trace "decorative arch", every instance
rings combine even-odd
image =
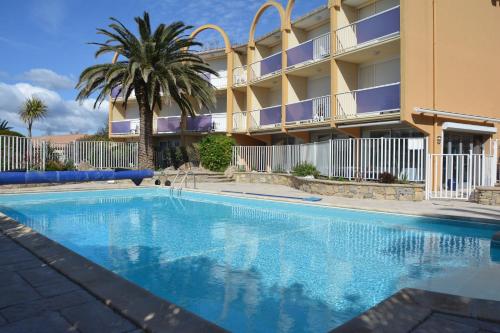
[[[230,53],[231,51],[231,44],[228,36],[226,32],[220,27],[216,25],[212,24],[206,24],[201,26],[196,29],[191,33],[190,37],[193,38],[203,31],[208,30],[214,30],[220,33],[224,41],[225,47],[225,53]]]
[[[295,0],[288,0],[288,2],[285,10],[286,24],[288,28],[291,28],[291,23],[292,19],[291,17],[293,8],[295,4]]]
[[[255,34],[256,26],[261,16],[268,8],[273,7],[277,9],[280,16],[280,30],[283,31],[287,29],[287,23],[285,11],[282,5],[274,0],[269,0],[261,6],[257,11],[255,15],[251,24],[249,36],[249,41],[248,45],[253,47],[255,43]]]

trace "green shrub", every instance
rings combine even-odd
[[[0,135],[11,136],[24,137],[24,135],[18,132],[6,129],[4,130],[0,130]]]
[[[396,179],[396,177],[390,173],[388,172],[384,172],[379,175],[379,182],[382,183],[390,184],[395,183]]]
[[[230,164],[232,155],[232,148],[235,144],[234,139],[226,136],[220,135],[208,135],[202,139],[199,145],[199,150],[200,160],[203,167],[209,170],[221,172],[225,170]]]
[[[319,177],[320,173],[319,172],[314,165],[307,163],[302,163],[304,164],[300,164],[293,168],[292,173],[295,176],[302,177],[311,176],[311,174],[315,178]]]
[[[46,162],[45,169],[47,171],[69,171],[76,170],[72,161],[69,161],[65,163],[63,163],[57,160],[49,160]]]

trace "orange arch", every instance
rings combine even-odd
[[[277,9],[280,16],[280,30],[282,31],[286,30],[287,24],[286,16],[285,11],[280,3],[279,3],[274,0],[269,0],[261,6],[256,13],[251,24],[249,36],[249,46],[254,46],[255,42],[255,32],[256,26],[261,16],[268,8],[273,7]]]
[[[211,29],[216,31],[220,33],[223,38],[225,46],[225,52],[227,53],[231,52],[231,44],[228,36],[226,32],[220,27],[216,25],[212,24],[206,24],[201,26],[196,29],[191,33],[190,37],[193,38],[201,32],[205,30],[207,30]]]
[[[295,4],[295,0],[288,0],[288,2],[285,11],[286,20],[286,24],[287,28],[291,28],[291,16],[294,5]]]

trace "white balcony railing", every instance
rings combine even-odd
[[[380,12],[347,25],[336,30],[335,34],[336,38],[336,53],[338,54],[371,44],[377,43],[383,40],[399,35],[400,29],[400,6],[396,6],[387,10]]]
[[[224,72],[224,74],[220,73],[220,76],[218,77],[214,75],[211,75],[210,78],[210,82],[215,88],[219,89],[223,89],[227,88],[227,72]]]
[[[286,107],[286,124],[295,124],[317,122],[323,122],[331,119],[331,95],[325,95],[327,96],[318,97],[302,101],[295,103],[288,104]]]
[[[234,112],[233,115],[233,131],[236,132],[246,132],[247,128],[247,113],[248,112],[245,111],[241,112]]]
[[[212,116],[212,130],[216,132],[226,132],[227,128],[227,114],[225,113],[213,113]]]
[[[252,129],[273,128],[281,126],[281,105],[276,106],[268,107],[261,109],[255,110],[250,112],[250,124],[249,128]]]
[[[233,84],[236,85],[243,85],[247,83],[247,66],[241,66],[233,69]]]
[[[336,100],[336,119],[346,119],[377,114],[386,113],[397,111],[400,109],[400,82],[389,84],[340,93],[335,96]]]
[[[281,72],[282,68],[282,54],[283,53],[279,52],[255,62],[250,65],[250,80],[255,80],[260,79],[266,77],[272,76]]]
[[[330,54],[331,50],[330,46],[331,42],[331,36],[329,32],[325,34],[317,37],[300,44],[287,50],[287,66],[290,67],[317,61],[327,58]]]
[[[123,120],[111,121],[111,134],[114,135],[132,135],[139,134],[140,126],[140,120],[138,119],[127,119]]]

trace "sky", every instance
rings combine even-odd
[[[96,34],[96,28],[104,28],[110,23],[109,18],[114,17],[121,21],[132,31],[136,31],[133,18],[141,15],[145,10],[149,12],[153,26],[162,23],[170,23],[178,20],[195,27],[209,23],[217,24],[227,32],[232,42],[245,43],[248,39],[250,25],[256,11],[266,0],[47,0],[2,0],[0,6],[0,121],[7,120],[12,127],[23,134],[27,133],[25,126],[19,119],[18,112],[23,101],[30,96],[36,96],[42,98],[48,106],[48,115],[45,120],[34,123],[34,135],[74,133],[93,133],[106,124],[108,106],[106,101],[96,109],[92,108],[95,100],[89,99],[80,104],[74,100],[77,93],[74,87],[78,77],[83,69],[93,64],[111,61],[111,54],[95,59],[94,54],[96,47],[86,43],[104,41],[103,37]],[[257,26],[256,35],[260,36],[279,27],[279,14],[272,7],[263,14]],[[298,17],[328,2],[325,0],[297,0],[291,17]],[[222,46],[222,38],[210,29],[199,34],[197,38],[207,46],[212,47]],[[287,0],[278,0],[285,8]]]

